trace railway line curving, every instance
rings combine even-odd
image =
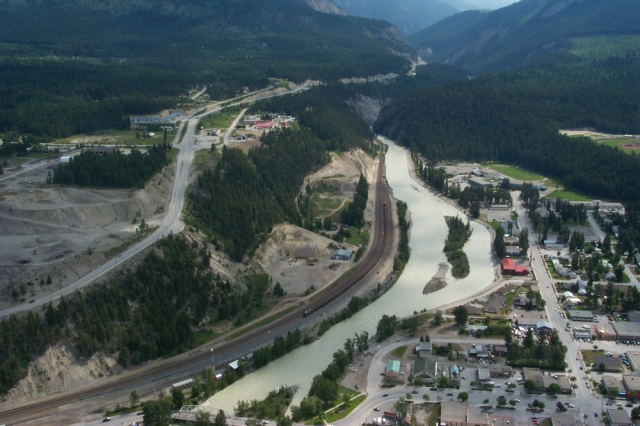
[[[223,343],[215,347],[216,356],[234,353],[252,342],[269,330],[272,338],[282,334],[286,328],[319,310],[338,298],[368,275],[384,256],[389,234],[393,226],[388,194],[383,184],[384,157],[382,149],[380,163],[375,185],[376,194],[375,203],[375,231],[371,249],[362,261],[348,277],[337,281],[315,301],[312,308],[302,305],[297,309],[267,325],[253,330],[231,341]],[[160,365],[151,366],[120,376],[113,377],[85,387],[18,404],[0,407],[0,422],[9,425],[39,418],[52,414],[59,407],[97,396],[130,389],[134,386],[141,386],[168,376],[175,375],[211,358],[211,354],[207,349],[177,356]]]

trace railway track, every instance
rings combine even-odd
[[[272,338],[283,334],[288,327],[300,321],[306,316],[323,308],[342,295],[369,274],[382,258],[387,247],[388,235],[393,226],[389,198],[383,183],[384,158],[381,151],[381,159],[376,181],[375,233],[371,248],[363,260],[349,276],[336,282],[309,307],[304,305],[269,324],[249,332],[229,342],[223,343],[215,347],[216,356],[234,353],[264,334],[266,329],[270,330]],[[192,366],[206,361],[212,356],[208,350],[202,350],[196,353],[187,353],[175,357],[162,364],[145,368],[120,376],[112,377],[82,388],[15,405],[0,407],[0,424],[16,424],[29,420],[37,419],[54,413],[58,407],[106,394],[122,391],[131,387],[144,385],[163,377],[178,374]]]

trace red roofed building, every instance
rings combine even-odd
[[[273,121],[257,121],[255,124],[256,128],[261,129],[270,129],[274,125]]]
[[[508,258],[504,258],[502,261],[502,265],[503,273],[510,275],[529,275],[529,269],[525,266],[519,266],[514,263],[512,259]]]

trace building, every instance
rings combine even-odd
[[[613,328],[610,324],[598,324],[596,327],[596,334],[599,340],[616,340],[617,336],[614,329]]]
[[[507,294],[512,292],[512,291],[520,286],[513,284],[506,284],[494,292],[494,294],[501,295],[503,296]]]
[[[551,250],[555,251],[562,250],[565,248],[563,243],[558,243],[554,240],[546,240],[545,239],[544,244],[546,250]]]
[[[400,381],[400,361],[396,360],[389,360],[386,367],[384,375],[385,382],[389,383],[394,382],[394,383]]]
[[[632,370],[637,372],[640,371],[640,353],[638,352],[633,352],[627,351],[626,354],[627,359]]]
[[[468,184],[475,187],[486,188],[492,188],[493,184],[482,178],[478,177],[469,177],[468,182]]]
[[[484,331],[489,327],[482,325],[471,325],[467,326],[467,333],[470,334],[476,334],[476,332],[480,331]]]
[[[550,333],[554,329],[553,328],[550,322],[545,320],[541,320],[536,322],[536,328],[537,334],[544,333]]]
[[[513,302],[514,306],[521,307],[526,306],[528,305],[530,301],[525,294],[518,294],[513,300]]]
[[[512,373],[512,367],[504,365],[495,364],[491,364],[487,367],[488,371],[489,369],[490,377],[496,378],[494,377],[507,377],[505,378],[511,377]]]
[[[577,321],[584,321],[591,322],[593,319],[593,314],[591,311],[581,310],[567,310],[567,317],[572,320]]]
[[[507,346],[495,346],[494,349],[494,355],[497,356],[507,356],[508,354],[508,350]]]
[[[481,369],[476,369],[476,377],[478,385],[482,387],[493,387],[494,383],[491,379],[490,371],[488,369],[484,368],[479,368]]]
[[[640,312],[636,311],[632,311],[627,314],[628,320],[630,322],[640,322]]]
[[[585,423],[580,419],[575,417],[574,414],[578,414],[580,413],[569,412],[565,412],[553,411],[551,414],[551,418],[553,426],[581,426]]]
[[[100,147],[94,147],[83,150],[83,151],[87,151],[91,153],[100,155],[114,153],[119,152],[117,153],[122,153],[122,150],[123,151],[121,147],[109,146],[102,146]]]
[[[621,380],[614,376],[605,374],[601,376],[601,384],[604,389],[608,392],[610,389],[615,388],[619,390],[620,391],[624,391],[624,386]]]
[[[490,313],[498,313],[499,311],[504,305],[506,301],[506,296],[495,295],[494,296],[490,298],[484,306],[484,311]]]
[[[640,397],[640,376],[632,375],[623,375],[622,380],[623,386],[628,398],[639,399]]]
[[[541,392],[543,388],[543,383],[541,371],[536,368],[526,368],[526,367],[522,369],[524,378],[525,381],[530,380],[534,383]]]
[[[488,208],[489,210],[504,211],[509,211],[510,207],[508,204],[491,204]]]
[[[454,382],[459,382],[460,380],[460,370],[458,366],[454,365],[453,365],[449,368],[449,372],[450,380]]]
[[[544,390],[548,392],[551,385],[555,384],[559,386],[561,390],[561,393],[568,394],[572,393],[571,383],[568,377],[563,375],[557,375],[551,376],[542,374],[541,376]]]
[[[463,306],[467,309],[468,315],[473,316],[482,316],[483,314],[483,309],[481,306],[469,304],[467,304]]]
[[[467,404],[460,404],[459,402],[447,401],[442,401],[440,404],[440,426],[467,426],[467,413],[469,408]]]
[[[616,333],[618,340],[633,341],[640,341],[640,324],[632,322],[613,322],[612,325]]]
[[[431,342],[421,342],[415,347],[416,353],[421,358],[426,357],[432,354],[432,347],[433,346]]]
[[[347,261],[351,260],[353,253],[351,250],[335,250],[331,258],[333,260],[338,260]]]
[[[437,362],[431,358],[419,358],[414,362],[413,373],[413,379],[415,383],[428,384],[435,384],[438,377],[437,371],[438,367]]]
[[[591,369],[597,371],[602,371],[601,366],[604,363],[604,371],[615,372],[620,372],[622,369],[622,359],[615,356],[598,356],[594,361]]]
[[[522,276],[529,275],[529,269],[525,266],[516,265],[512,259],[508,258],[504,258],[502,261],[502,269],[504,274],[511,275],[518,275]]]
[[[573,330],[572,328],[572,333],[575,339],[579,340],[581,339],[585,339],[592,340],[593,335],[592,334],[590,329],[586,329],[574,328]]]
[[[608,409],[606,410],[610,421],[610,426],[633,426],[633,423],[627,411],[626,410]]]

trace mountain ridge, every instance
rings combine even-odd
[[[493,11],[466,11],[443,20],[407,38],[414,49],[426,60],[454,65],[476,72],[497,71],[519,67],[531,62],[542,60],[550,55],[566,59],[570,58],[578,40],[606,35],[613,36],[640,34],[640,2],[629,0],[619,0],[614,8],[598,0],[522,0],[509,6]]]

